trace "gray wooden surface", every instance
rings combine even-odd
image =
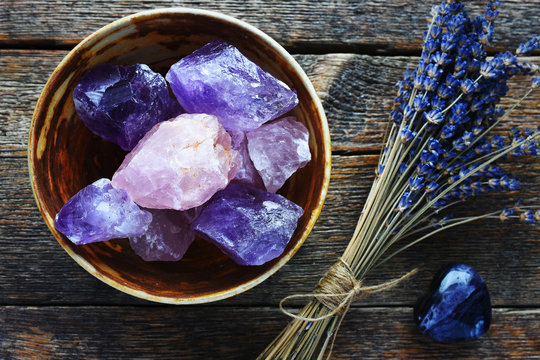
[[[253,359],[289,320],[276,309],[282,297],[299,292],[309,292],[323,272],[345,248],[369,190],[395,83],[404,69],[415,64],[430,4],[420,1],[231,1],[214,2],[206,1],[19,1],[0,2],[0,359],[46,358],[131,359]],[[307,72],[322,99],[330,124],[334,154],[331,186],[323,212],[307,242],[282,270],[259,286],[234,298],[207,305],[174,307],[151,303],[125,295],[93,278],[71,260],[51,236],[35,205],[28,179],[26,153],[28,128],[36,101],[49,75],[68,50],[86,35],[118,17],[141,10],[166,6],[188,6],[217,10],[252,22],[288,48]],[[540,233],[538,225],[482,221],[436,237],[405,252],[374,272],[366,281],[374,283],[390,279],[421,264],[420,272],[414,279],[390,291],[371,296],[355,304],[342,327],[336,343],[334,359],[409,359],[540,358]],[[423,292],[437,268],[453,260],[471,265],[486,279],[495,309],[492,330],[478,341],[462,345],[439,345],[418,334],[412,320],[412,305]],[[538,16],[540,1],[504,1],[495,42],[496,49],[511,49],[540,31]],[[510,161],[506,166],[521,177],[522,191],[497,197],[508,203],[520,197],[540,199],[540,167],[537,159]],[[540,90],[505,125],[505,130],[516,124],[538,127],[540,116]],[[462,211],[476,213],[501,206],[491,197]],[[509,100],[524,93],[524,78],[512,82]],[[471,1],[471,8],[480,11],[486,1]]]

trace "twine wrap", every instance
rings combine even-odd
[[[339,257],[339,261],[333,265],[321,279],[312,294],[297,294],[288,296],[281,300],[279,306],[281,311],[285,314],[293,318],[300,320],[317,322],[328,318],[338,314],[340,317],[336,327],[331,335],[331,340],[326,360],[329,360],[332,352],[337,334],[345,315],[348,311],[353,301],[360,299],[368,295],[389,289],[412,276],[419,270],[415,268],[399,278],[378,285],[370,286],[362,286],[362,282],[357,279],[348,263]],[[328,314],[312,318],[291,313],[283,307],[284,302],[294,298],[314,298],[330,310]]]
[[[288,296],[281,300],[279,305],[282,312],[287,315],[293,318],[306,321],[320,321],[337,314],[344,315],[348,310],[353,301],[360,299],[368,295],[386,290],[396,286],[396,285],[414,275],[418,270],[414,269],[401,277],[378,285],[370,286],[363,286],[361,281],[356,278],[350,266],[341,258],[338,260],[320,280],[313,293],[309,294],[297,294]],[[299,315],[292,313],[284,308],[283,304],[287,301],[296,298],[315,298],[331,311],[327,314],[312,318]]]

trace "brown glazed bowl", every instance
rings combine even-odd
[[[320,213],[327,191],[330,176],[331,148],[328,126],[322,106],[312,85],[304,72],[294,59],[280,45],[258,29],[234,18],[213,12],[182,8],[169,8],[142,12],[116,21],[102,28],[85,39],[66,56],[49,79],[37,103],[29,135],[29,171],[34,194],[43,218],[60,244],[76,262],[93,275],[108,284],[129,294],[152,301],[175,304],[211,302],[238,294],[257,285],[274,273],[287,262],[305,241]],[[287,248],[279,258],[260,266],[239,266],[212,245],[198,238],[180,262],[144,262],[131,250],[127,238],[79,246],[73,244],[54,228],[54,217],[71,196],[99,178],[110,178],[126,155],[119,147],[92,134],[75,113],[72,92],[82,75],[94,66],[106,62],[120,64],[146,63],[154,70],[164,74],[173,63],[214,39],[222,39],[236,46],[250,59],[297,91],[300,103],[291,113],[309,129],[312,161],[290,179],[279,192],[301,206],[305,211]]]

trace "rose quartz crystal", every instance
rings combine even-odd
[[[219,123],[215,116],[203,114],[183,114],[175,118],[159,123],[152,128],[126,157],[120,167],[113,176],[112,184],[115,188],[124,189],[135,202],[141,206],[148,208],[186,210],[200,205],[210,199],[215,192],[226,187],[236,174],[240,165],[239,153],[231,147],[231,137]]]
[[[253,131],[247,133],[248,145],[249,154],[255,167],[261,176],[267,190],[271,192],[275,192],[280,189],[287,179],[298,169],[306,165],[311,159],[311,154],[309,148],[309,133],[305,126],[293,117],[286,117],[264,125]]]

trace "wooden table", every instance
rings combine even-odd
[[[405,68],[414,66],[431,4],[420,1],[348,1],[344,0],[296,1],[104,1],[21,0],[0,2],[0,359],[53,358],[94,359],[253,359],[289,321],[276,306],[285,295],[309,292],[347,244],[373,178],[374,168],[383,138],[382,133],[394,92],[393,86]],[[228,300],[201,306],[167,306],[144,301],[124,294],[95,279],[70,259],[48,231],[35,205],[27,173],[27,134],[36,101],[49,75],[70,49],[88,34],[115,19],[140,10],[171,6],[188,6],[221,11],[247,21],[261,28],[292,52],[313,81],[327,111],[333,142],[333,177],[324,210],[306,244],[284,268],[260,286]],[[372,274],[366,282],[375,284],[393,278],[421,264],[420,272],[415,278],[387,292],[376,294],[355,303],[340,331],[333,355],[334,359],[424,358],[483,359],[540,358],[540,261],[538,225],[486,221],[465,226],[436,237],[400,255]],[[449,262],[462,262],[472,265],[483,276],[491,292],[494,320],[490,331],[478,341],[457,345],[440,345],[419,334],[412,320],[412,305],[425,290],[436,269]],[[510,1],[503,5],[493,50],[510,49],[540,32],[540,0]],[[537,159],[510,161],[507,166],[522,178],[522,192],[498,196],[508,203],[520,197],[540,199],[540,167]],[[540,116],[540,90],[526,102],[526,110],[516,112],[504,127],[516,124],[538,127]],[[477,202],[468,211],[475,213],[502,206],[489,197]],[[510,99],[523,93],[527,83],[520,77],[511,83]],[[468,7],[479,15],[487,1],[471,1]]]

